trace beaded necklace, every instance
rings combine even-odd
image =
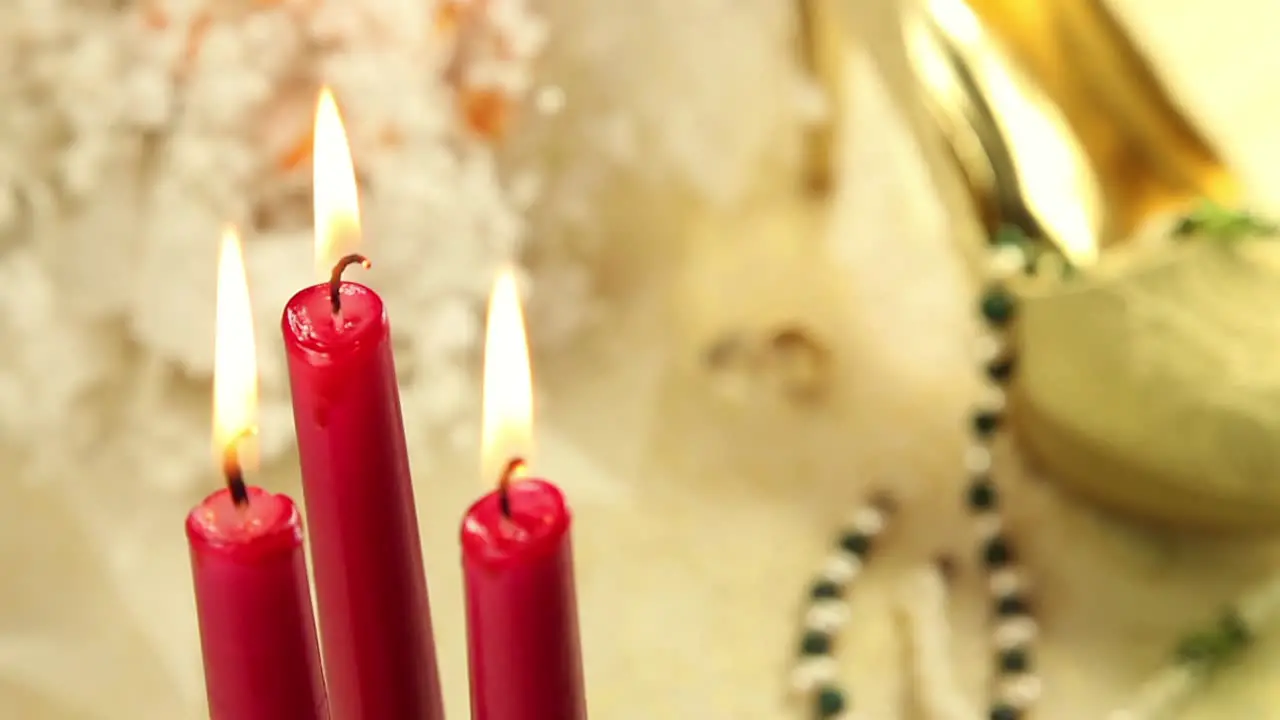
[[[978,356],[985,389],[971,413],[970,442],[965,455],[967,482],[963,500],[977,533],[977,552],[989,587],[994,664],[987,720],[1027,720],[1039,697],[1040,681],[1033,669],[1032,653],[1038,630],[1026,584],[1010,540],[1004,531],[997,486],[993,476],[991,445],[1005,425],[1006,389],[1014,373],[1016,359],[1008,332],[1018,312],[1017,300],[1006,284],[1016,275],[1031,272],[1037,261],[1025,237],[1016,231],[1001,231],[993,245],[987,269],[987,282],[978,307],[985,326]],[[893,518],[897,503],[883,491],[870,497],[850,518],[809,589],[798,656],[792,672],[792,687],[806,699],[810,717],[819,720],[847,720],[854,709],[849,687],[839,682],[835,658],[836,634],[848,619],[847,593]],[[1180,638],[1167,665],[1142,686],[1126,704],[1107,715],[1107,720],[1149,720],[1166,717],[1212,674],[1236,660],[1254,641],[1261,627],[1280,614],[1280,576],[1273,577],[1238,599],[1208,624]],[[1280,226],[1252,215],[1205,203],[1180,220],[1171,233],[1176,242],[1200,235],[1218,241],[1277,235]],[[949,575],[949,561],[939,561],[942,576]]]
[[[970,442],[964,459],[968,480],[965,501],[977,534],[977,547],[990,590],[996,678],[989,720],[1022,720],[1038,698],[1039,682],[1032,668],[1032,646],[1038,632],[1026,588],[1010,539],[1004,531],[997,487],[992,474],[992,444],[1004,425],[1005,389],[1013,374],[1015,362],[1008,331],[1016,313],[1016,300],[1005,284],[1011,277],[1029,269],[1029,258],[1021,242],[998,242],[991,258],[988,285],[978,306],[986,325],[978,356],[985,383],[983,396],[972,412]],[[848,688],[837,681],[838,665],[834,657],[836,634],[848,619],[847,592],[893,517],[895,506],[892,496],[882,492],[871,497],[850,518],[810,587],[797,660],[792,679],[793,688],[806,697],[813,719],[842,720],[851,711],[852,701]],[[942,561],[945,576],[949,564]]]

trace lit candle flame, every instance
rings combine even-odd
[[[317,277],[321,280],[329,279],[333,266],[344,256],[357,252],[361,237],[358,191],[350,148],[341,115],[332,92],[326,87],[321,90],[316,109],[314,133],[313,188],[315,243],[314,247]]]
[[[489,300],[484,358],[481,453],[482,481],[489,487],[498,482],[513,458],[529,461],[533,446],[533,393],[526,331],[515,276],[510,270],[501,273],[495,281]]]
[[[249,445],[243,441],[256,432],[258,397],[256,355],[251,305],[240,240],[234,227],[224,229],[220,247],[217,281],[213,397],[214,448],[220,463],[231,453],[238,454],[243,464],[252,461]]]

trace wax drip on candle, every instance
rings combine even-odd
[[[504,518],[511,519],[512,513],[509,490],[512,483],[524,476],[527,465],[524,459],[517,457],[508,461],[499,479],[498,492],[499,509]]]
[[[238,508],[244,508],[250,503],[242,465],[239,456],[240,442],[256,433],[253,428],[248,428],[226,446],[223,456],[223,472],[227,487],[234,505]]]
[[[341,314],[341,298],[340,291],[342,280],[342,276],[346,268],[356,263],[367,269],[371,268],[371,263],[365,256],[358,254],[348,254],[339,259],[332,269],[329,284],[329,296],[333,314],[337,319]]]

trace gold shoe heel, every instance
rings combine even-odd
[[[800,0],[802,51],[806,63],[838,106],[843,82],[838,59],[856,42],[875,55],[936,174],[951,174],[941,185],[959,181],[968,206],[955,208],[961,227],[976,216],[987,238],[1003,223],[1017,224],[1033,236],[1041,236],[1078,261],[1091,261],[1100,249],[1128,238],[1150,218],[1205,197],[1229,205],[1239,200],[1239,182],[1218,153],[1179,108],[1114,16],[1096,0]],[[810,160],[815,177],[830,175],[830,154],[821,151],[836,146],[842,119],[837,111],[826,128],[815,131]],[[844,32],[831,32],[831,23],[839,23]]]

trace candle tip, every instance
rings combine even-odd
[[[242,468],[238,462],[227,464],[224,471],[227,487],[234,505],[238,508],[242,508],[248,505],[249,501],[247,487]]]
[[[254,428],[248,428],[235,441],[228,444],[223,453],[223,472],[227,488],[229,492],[234,505],[238,508],[245,508],[249,502],[248,490],[239,453],[241,441],[255,434]]]
[[[527,465],[524,459],[517,457],[508,461],[499,479],[498,492],[499,509],[504,518],[511,518],[510,485],[524,475]]]
[[[359,254],[348,254],[339,259],[332,269],[329,284],[329,295],[332,311],[335,316],[339,315],[341,311],[341,296],[340,292],[343,274],[347,267],[357,264],[366,269],[371,268],[371,261],[366,257]]]
[[[502,517],[509,520],[511,517],[511,507],[509,491],[509,487],[506,483],[499,487],[498,494],[499,509]]]

